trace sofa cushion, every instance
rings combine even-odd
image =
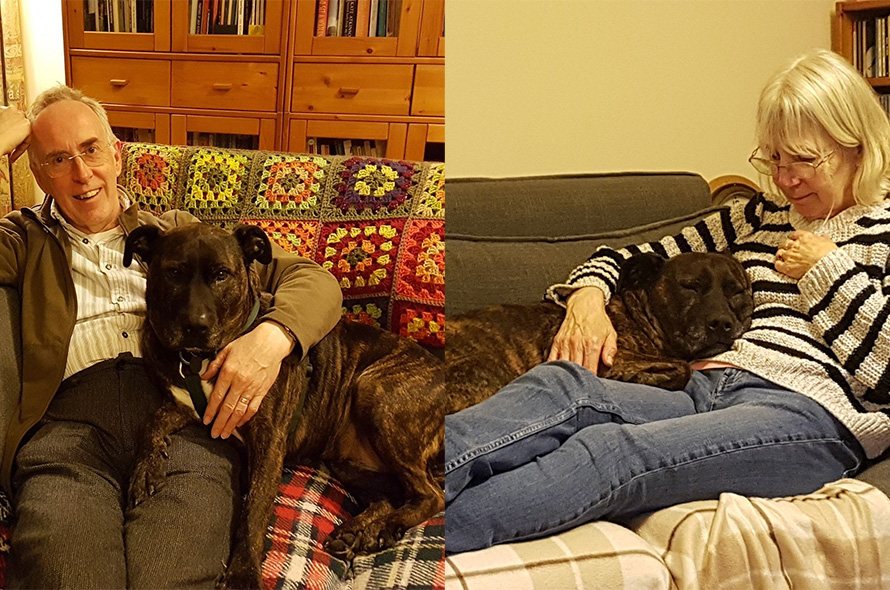
[[[590,588],[601,590],[667,590],[671,588],[670,574],[661,557],[652,546],[628,529],[610,522],[594,522],[553,536],[531,541],[494,546],[483,550],[453,555],[446,558],[445,575],[445,590],[516,590],[555,589],[566,590]]]
[[[122,146],[124,165],[118,181],[135,200],[157,214],[173,208],[186,210],[206,222],[229,228],[243,222],[260,226],[285,249],[316,261],[338,277],[344,296],[343,315],[349,319],[382,327],[434,349],[444,347],[444,164],[357,157],[302,155],[273,152],[131,143]]]
[[[565,280],[571,270],[589,257],[599,245],[621,246],[655,240],[677,233],[683,228],[714,212],[718,208],[707,208],[673,218],[644,225],[601,233],[572,235],[564,233],[544,236],[493,235],[482,236],[446,231],[446,253],[449,263],[449,279],[446,309],[449,316],[488,305],[503,303],[524,303],[542,300],[546,287]],[[462,227],[449,221],[448,228]]]
[[[696,212],[711,205],[709,186],[700,175],[691,173],[632,173],[577,174],[512,178],[462,178],[449,180],[449,201],[448,226],[460,234],[478,236],[562,236],[609,232]]]
[[[722,494],[718,500],[691,502],[664,509],[636,519],[631,527],[658,550],[671,572],[673,580],[679,590],[718,588],[722,590],[779,589],[805,588],[809,590],[855,588],[878,590],[890,587],[890,498],[872,486],[857,480],[843,479],[828,484],[811,494],[776,499],[748,498],[734,494]]]

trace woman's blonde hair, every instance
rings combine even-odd
[[[858,204],[874,204],[882,201],[890,190],[890,122],[874,91],[850,63],[836,53],[823,49],[816,49],[799,56],[769,80],[761,93],[756,116],[756,141],[767,158],[780,149],[796,156],[819,157],[816,141],[821,137],[828,137],[842,147],[858,150],[861,158],[853,179],[853,197]],[[778,192],[770,177],[771,189]]]

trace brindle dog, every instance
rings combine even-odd
[[[618,351],[611,367],[600,370],[600,375],[607,378],[656,386],[670,390],[682,390],[691,376],[690,361],[709,357],[729,349],[737,338],[750,327],[753,304],[750,281],[741,264],[729,254],[684,253],[666,260],[654,254],[640,254],[627,259],[622,265],[616,292],[607,305],[607,313],[618,335]],[[547,358],[554,338],[565,316],[565,309],[553,303],[542,302],[528,305],[497,305],[457,316],[449,320],[446,353],[448,384],[446,413],[454,412],[487,399],[505,385]]]
[[[445,507],[440,483],[443,421],[444,371],[442,362],[415,343],[367,325],[342,320],[307,354],[312,370],[297,358],[285,358],[279,377],[262,402],[257,414],[239,431],[246,443],[250,484],[236,532],[231,559],[221,583],[235,588],[260,588],[264,539],[285,456],[298,462],[322,460],[366,509],[342,524],[327,538],[326,549],[345,559],[391,547],[407,529],[419,524]],[[147,368],[161,387],[171,394],[147,429],[141,456],[131,480],[130,497],[133,503],[142,502],[164,485],[168,435],[199,419],[184,389],[182,361],[192,354],[204,353],[210,357],[240,335],[260,294],[259,279],[251,262],[269,263],[272,257],[269,237],[258,227],[240,226],[231,233],[203,223],[162,232],[148,225],[134,230],[126,240],[124,261],[127,266],[135,253],[147,266],[147,316],[142,349]]]

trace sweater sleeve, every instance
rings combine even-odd
[[[728,207],[722,208],[691,226],[685,227],[677,234],[656,241],[632,245],[617,249],[601,245],[584,263],[572,270],[566,282],[553,285],[547,289],[546,298],[564,306],[570,294],[581,287],[592,286],[600,288],[608,300],[616,287],[621,264],[628,258],[636,254],[652,252],[666,258],[685,252],[716,252],[729,250],[740,237],[750,234],[760,226],[765,211],[776,207],[760,193],[745,202],[734,203]]]
[[[883,278],[871,276],[865,267],[858,264],[841,248],[831,252],[818,261],[800,280],[798,284],[803,299],[809,307],[808,313],[817,329],[821,330],[823,339],[846,370],[874,392],[882,403],[890,402],[890,299],[890,272],[885,268]]]

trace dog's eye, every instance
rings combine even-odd
[[[175,281],[180,279],[183,275],[182,269],[175,267],[171,267],[166,269],[166,274],[169,279]]]
[[[694,280],[686,279],[681,279],[678,284],[683,288],[689,290],[696,291],[700,290],[701,286],[698,281]]]
[[[220,269],[215,272],[212,279],[216,282],[222,282],[229,278],[230,274],[228,271]]]

